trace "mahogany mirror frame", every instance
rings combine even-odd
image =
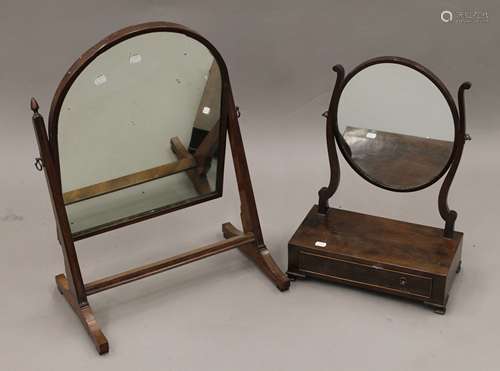
[[[57,228],[57,236],[64,256],[65,274],[60,274],[55,277],[58,289],[80,320],[93,342],[99,354],[106,354],[109,350],[109,344],[96,321],[87,296],[127,283],[159,273],[229,250],[237,248],[253,261],[282,292],[289,288],[290,281],[274,261],[264,243],[238,121],[239,111],[235,105],[227,68],[222,56],[210,42],[198,33],[182,25],[168,22],[150,22],[124,28],[108,36],[84,53],[70,68],[58,86],[53,99],[49,116],[48,133],[37,102],[33,97],[31,101],[32,119],[40,155],[35,164],[39,170],[44,171],[49,191]],[[219,67],[221,76],[221,111],[219,130],[219,145],[220,151],[215,192],[169,206],[159,208],[79,233],[72,233],[69,222],[62,190],[58,144],[58,118],[65,96],[80,73],[97,57],[115,45],[133,37],[153,32],[167,32],[183,34],[198,41],[210,51]],[[241,205],[241,215],[242,231],[230,223],[223,223],[222,228],[224,240],[184,253],[91,282],[84,282],[75,247],[75,241],[129,225],[168,213],[222,196],[226,133],[229,137]]]
[[[465,116],[464,91],[472,85],[468,82],[462,83],[458,90],[458,107],[446,87],[436,76],[423,66],[409,59],[388,56],[371,59],[354,68],[347,76],[341,64],[333,67],[337,75],[328,110],[323,115],[326,119],[326,138],[330,171],[329,185],[318,190],[318,204],[313,206],[290,240],[288,246],[289,251],[287,274],[294,279],[311,278],[350,286],[420,302],[430,307],[438,314],[444,314],[453,283],[461,268],[462,256],[463,233],[454,229],[457,213],[449,208],[447,200],[450,187],[460,162],[465,141],[470,139],[465,131]],[[339,129],[338,110],[342,92],[352,78],[365,69],[380,63],[392,63],[408,67],[426,76],[442,93],[451,111],[455,134],[450,157],[441,170],[430,167],[433,177],[413,187],[397,189],[395,184],[413,184],[406,182],[392,183],[393,187],[381,183],[379,177],[370,178],[354,161],[350,155],[351,150]],[[337,146],[348,163],[361,177],[377,187],[396,192],[414,192],[430,186],[445,176],[439,192],[438,201],[439,212],[445,223],[444,229],[347,210],[341,207],[330,207],[329,200],[337,190],[340,182],[340,167]],[[423,142],[410,135],[403,134],[394,136],[388,147],[393,148],[397,145],[415,145],[416,149]],[[409,177],[413,172],[407,172],[400,177]],[[382,162],[380,168],[381,173],[386,171]],[[382,136],[382,142],[381,147],[388,136]],[[402,166],[412,166],[404,162]],[[377,155],[375,151],[370,156]]]
[[[396,192],[415,192],[431,186],[447,173],[439,192],[438,203],[439,212],[445,223],[444,236],[449,237],[453,236],[454,226],[457,216],[457,212],[448,208],[448,193],[459,165],[461,158],[465,141],[470,139],[466,133],[464,91],[471,87],[470,82],[465,82],[460,85],[458,92],[458,108],[451,94],[443,82],[432,72],[422,65],[412,60],[400,57],[390,56],[383,56],[370,59],[360,64],[346,75],[342,65],[334,65],[333,70],[338,74],[328,111],[323,114],[327,119],[326,132],[328,153],[330,168],[330,178],[329,185],[320,189],[319,194],[319,212],[325,214],[328,209],[328,201],[336,191],[340,182],[340,167],[335,145],[335,140],[344,158],[355,172],[368,182],[380,188]],[[339,102],[343,91],[351,79],[366,68],[380,63],[390,63],[402,65],[413,69],[427,77],[439,90],[444,97],[451,111],[454,127],[454,138],[452,152],[447,162],[439,173],[425,183],[412,187],[401,189],[388,186],[377,181],[369,176],[351,159],[346,148],[343,137],[339,130],[338,115]]]

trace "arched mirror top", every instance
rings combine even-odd
[[[125,28],[108,36],[86,52],[71,66],[60,83],[53,98],[49,119],[49,140],[59,177],[62,194],[73,233],[86,235],[153,214],[160,214],[222,196],[223,169],[228,112],[228,103],[232,101],[227,68],[221,56],[214,46],[198,33],[178,24],[163,22],[152,22]]]

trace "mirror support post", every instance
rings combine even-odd
[[[31,108],[33,112],[32,119],[45,175],[51,198],[51,201],[57,225],[57,232],[58,238],[63,250],[66,270],[66,275],[69,281],[69,287],[79,303],[86,303],[86,298],[83,282],[73,241],[72,241],[70,229],[66,215],[64,206],[60,201],[62,195],[58,183],[45,126],[44,120],[42,116],[38,111],[38,104],[34,98],[31,99]]]
[[[255,242],[240,247],[240,250],[260,268],[275,284],[279,290],[284,291],[288,289],[290,285],[290,280],[282,271],[276,263],[264,243],[252,186],[241,134],[238,121],[238,115],[230,85],[226,87],[227,94],[224,94],[227,100],[228,114],[228,133],[238,187],[241,205],[241,216],[243,232],[239,231],[231,223],[225,223],[222,227],[223,233],[226,238],[230,238],[243,233],[247,233],[251,232],[255,237]]]
[[[32,121],[38,145],[41,160],[51,198],[51,202],[57,226],[57,235],[61,246],[64,259],[65,271],[66,275],[60,274],[55,277],[58,290],[65,298],[86,329],[93,341],[99,354],[103,354],[108,352],[109,348],[107,340],[101,331],[89,306],[81,272],[65,208],[59,179],[54,164],[53,157],[51,152],[44,120],[41,114],[38,112],[39,106],[36,100],[32,97],[31,102],[31,109],[33,112]]]
[[[455,210],[450,210],[448,204],[448,193],[460,162],[466,138],[466,130],[465,107],[464,95],[466,90],[470,89],[472,83],[468,82],[465,82],[460,85],[458,92],[459,127],[457,131],[457,137],[455,143],[452,164],[444,180],[440,190],[438,199],[439,213],[445,222],[444,233],[444,237],[449,238],[453,238],[455,222],[458,214]]]
[[[326,215],[329,208],[328,200],[337,190],[340,180],[340,167],[337,153],[335,145],[335,132],[337,124],[337,113],[332,111],[338,106],[338,101],[340,97],[341,87],[344,79],[345,73],[343,66],[339,64],[333,67],[333,69],[337,74],[334,90],[331,99],[327,116],[326,132],[328,153],[330,168],[330,179],[328,187],[322,187],[318,193],[319,197],[318,206],[319,213]]]

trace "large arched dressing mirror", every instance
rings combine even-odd
[[[66,88],[64,94],[56,96],[53,107],[56,111],[51,117],[57,130],[57,146],[63,195],[72,232],[77,236],[93,232],[116,224],[125,219],[130,220],[155,210],[164,210],[186,206],[222,194],[223,159],[225,147],[220,145],[225,124],[220,131],[222,94],[222,83],[219,65],[208,48],[199,41],[181,33],[169,32],[150,32],[123,40],[91,60]]]
[[[54,95],[49,116],[48,133],[36,99],[32,99],[33,122],[40,152],[37,167],[45,172],[51,197],[65,264],[65,274],[56,275],[57,287],[80,319],[100,354],[109,352],[108,342],[96,322],[86,297],[105,290],[233,249],[238,248],[257,265],[281,291],[289,288],[289,280],[275,263],[264,243],[238,123],[238,110],[234,103],[226,65],[216,48],[198,33],[178,24],[155,22],[128,27],[110,35],[83,54],[65,74]],[[241,230],[227,222],[222,227],[223,240],[171,257],[91,282],[84,282],[75,247],[75,241],[190,206],[222,196],[226,135],[229,137],[241,203]]]
[[[324,115],[327,119],[326,137],[330,169],[329,185],[320,189],[318,205],[314,205],[289,243],[289,276],[301,278],[310,277],[351,285],[420,301],[432,306],[436,312],[444,314],[450,290],[456,274],[460,270],[463,233],[454,230],[457,213],[448,207],[448,193],[459,164],[466,138],[464,91],[470,88],[470,83],[463,83],[458,90],[458,106],[442,81],[423,65],[408,59],[397,57],[380,57],[363,62],[346,75],[341,64],[334,67],[337,77],[329,108]],[[374,216],[329,206],[329,199],[334,195],[340,182],[340,167],[336,146],[354,171],[373,185],[394,192],[413,192],[429,187],[445,175],[438,197],[438,210],[445,223],[444,229]]]

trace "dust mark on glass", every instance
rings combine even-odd
[[[129,63],[132,64],[136,64],[141,62],[142,60],[142,56],[139,54],[131,54],[129,57]]]
[[[102,75],[97,76],[95,80],[94,79],[94,84],[97,86],[99,86],[105,83],[106,83],[107,79],[105,75],[104,74],[100,74]]]
[[[24,217],[21,215],[16,214],[15,212],[9,209],[7,209],[5,214],[4,215],[0,217],[0,221],[3,222],[19,222],[24,220]]]

